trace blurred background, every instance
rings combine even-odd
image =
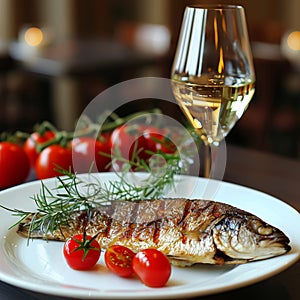
[[[255,95],[247,111],[228,136],[227,142],[243,146],[296,158],[300,158],[300,132],[299,128],[300,112],[300,1],[294,0],[212,1],[154,0],[0,0],[0,132],[20,130],[31,132],[35,124],[47,119],[60,129],[72,130],[78,117],[87,104],[100,92],[116,83],[129,79],[144,76],[157,76],[169,78],[170,70],[185,6],[192,3],[223,3],[240,4],[245,7],[257,78]]]

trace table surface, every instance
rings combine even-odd
[[[227,148],[227,162],[224,180],[253,188],[272,195],[284,201],[295,208],[300,212],[300,190],[298,186],[300,182],[300,161],[242,148],[231,146]],[[300,300],[300,288],[299,284],[300,274],[300,261],[288,269],[281,273],[269,279],[250,286],[224,293],[205,297],[201,297],[201,299],[213,300],[258,299],[281,299]],[[19,289],[0,281],[0,299],[13,300],[17,299],[22,300],[33,300],[37,299],[56,300],[68,299],[66,298],[57,297],[39,294]]]

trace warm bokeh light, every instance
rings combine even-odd
[[[288,46],[293,50],[298,51],[300,50],[300,31],[295,31],[291,32],[288,36],[287,41]]]
[[[26,43],[31,46],[36,46],[40,45],[43,40],[43,34],[42,30],[36,27],[30,27],[32,28],[28,28],[25,32],[24,37]]]

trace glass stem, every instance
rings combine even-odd
[[[211,162],[212,164],[211,157],[211,146],[206,137],[201,136],[202,142],[203,140],[204,148],[204,170],[203,174],[205,178],[209,178],[210,177],[211,169]]]

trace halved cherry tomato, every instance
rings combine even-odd
[[[30,168],[30,164],[29,159],[26,154],[23,148],[17,144],[9,142],[1,142],[0,145],[0,189],[4,189],[24,182],[29,174]]]
[[[78,270],[87,270],[93,268],[99,260],[101,252],[100,246],[95,238],[88,235],[82,234],[78,234],[68,239],[65,243],[63,249],[63,253],[67,263],[72,268]]]
[[[23,147],[29,158],[32,167],[36,166],[35,165],[36,160],[39,154],[39,152],[37,149],[38,146],[54,138],[55,136],[54,132],[50,131],[46,131],[43,135],[41,135],[37,132],[33,132],[26,140]]]
[[[91,137],[79,137],[72,140],[71,142],[73,165],[75,170],[74,171],[78,173],[97,172],[101,172],[108,171],[108,166],[111,160],[109,156],[103,155],[103,152],[110,156],[111,149],[109,142],[109,138],[103,134],[99,139],[95,139]]]
[[[132,264],[132,260],[135,254],[133,251],[126,247],[121,245],[112,245],[106,250],[105,255],[105,263],[108,269],[119,276],[124,277],[128,277],[132,275],[133,273]]]
[[[144,284],[150,287],[161,287],[165,285],[169,279],[171,274],[171,266],[169,261],[167,257],[161,252],[155,249],[146,249],[138,252],[134,257],[132,261],[132,266],[134,271]]]
[[[70,148],[66,147],[56,144],[54,144],[44,149],[39,155],[36,161],[35,168],[36,175],[38,179],[43,179],[63,175],[57,169],[62,169],[73,172],[72,163],[72,152]]]

